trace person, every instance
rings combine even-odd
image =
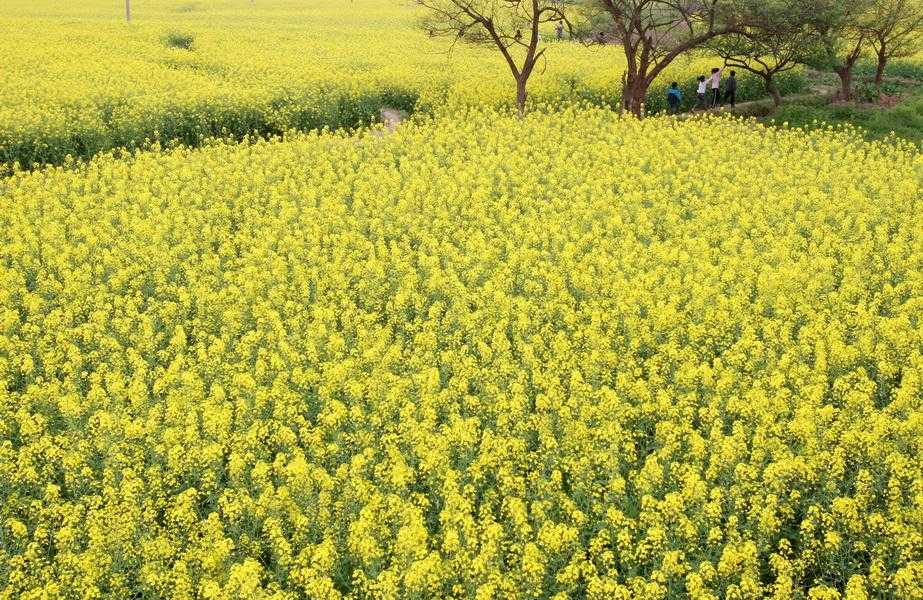
[[[555,29],[557,38],[559,41],[564,39],[564,27],[563,23],[559,21],[556,26]]]
[[[680,105],[683,97],[682,91],[680,90],[677,82],[672,82],[669,89],[668,88],[667,98],[670,114],[676,114],[679,110]]]
[[[736,107],[736,96],[737,86],[736,71],[732,70],[726,83],[725,102],[729,102],[732,108]]]
[[[703,110],[707,108],[706,96],[707,92],[707,80],[704,75],[700,75],[698,79],[697,100],[696,109],[701,109]]]
[[[722,68],[713,68],[711,74],[710,82],[711,92],[711,96],[710,100],[712,109],[719,106],[721,98],[720,91],[720,83],[722,74],[724,69]]]

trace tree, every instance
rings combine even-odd
[[[573,29],[565,11],[565,4],[559,0],[416,0],[417,4],[429,10],[422,21],[422,26],[430,35],[451,37],[464,43],[494,46],[502,55],[516,82],[516,105],[520,115],[524,115],[527,98],[527,85],[535,67],[544,55],[546,49],[539,49],[541,38],[540,28],[547,23],[564,23],[569,31]]]
[[[732,0],[590,0],[591,7],[608,15],[612,23],[612,33],[624,50],[627,65],[624,80],[623,102],[626,109],[639,115],[652,82],[678,57],[716,38],[738,31],[737,14]]]
[[[882,83],[886,66],[890,60],[897,58],[906,58],[914,55],[923,45],[923,0],[874,0],[867,16],[865,28],[866,34],[877,60],[875,84],[880,87]]]
[[[812,52],[805,60],[806,64],[822,70],[831,70],[839,76],[841,84],[840,98],[845,101],[851,100],[852,94],[854,67],[861,57],[869,38],[865,25],[873,0],[814,0],[807,8],[804,22],[816,36],[817,42]]]
[[[739,31],[715,39],[707,45],[708,49],[724,59],[728,66],[745,70],[762,78],[767,92],[771,95],[776,108],[781,104],[781,95],[775,83],[775,76],[797,67],[814,41],[814,34],[803,25],[805,6],[802,0],[745,0],[739,4]]]

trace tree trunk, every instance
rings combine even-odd
[[[777,108],[781,105],[782,101],[782,97],[775,83],[774,79],[771,75],[767,76],[764,75],[765,83],[765,87],[767,91],[771,96],[773,101],[774,107]]]
[[[125,14],[126,22],[130,22],[131,20],[131,5],[130,0],[125,0]]]
[[[886,50],[883,45],[878,52],[877,60],[878,58],[875,79],[875,83],[876,87],[880,88],[883,82],[886,67],[888,62],[888,58]]]
[[[648,91],[650,85],[645,77],[630,74],[627,78],[624,93],[623,103],[626,109],[636,116],[639,117],[643,116],[643,109],[646,99]]]
[[[527,99],[527,77],[522,77],[517,78],[517,96],[516,103],[519,117],[522,118],[525,116],[525,111]]]
[[[852,98],[852,80],[853,82],[852,64],[836,69],[835,71],[839,77],[841,82],[840,99],[843,101],[850,101]]]

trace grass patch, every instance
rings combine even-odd
[[[919,148],[923,148],[923,90],[918,90],[899,105],[891,109],[872,107],[844,105],[810,106],[802,104],[783,105],[774,116],[772,121],[776,124],[788,123],[789,126],[810,129],[828,126],[827,125],[857,127],[865,138],[871,140],[882,140],[896,135],[913,143]]]
[[[191,51],[194,49],[195,39],[195,35],[187,32],[171,31],[164,36],[163,41],[166,46],[171,48]]]
[[[911,60],[897,60],[889,62],[885,71],[885,77],[895,77],[920,81],[923,81],[923,63]],[[876,66],[874,62],[866,60],[857,64],[855,70],[855,74],[857,78],[865,78],[870,79],[875,75]]]

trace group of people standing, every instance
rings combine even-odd
[[[721,80],[726,67],[716,68],[712,68],[710,78],[703,75],[698,76],[697,102],[693,110],[706,110],[716,108],[727,102],[732,108],[736,106],[736,100],[737,84],[736,71],[731,71],[725,85],[725,89],[722,95]],[[672,82],[667,93],[667,100],[670,114],[677,114],[683,99],[683,93],[677,82]],[[556,36],[559,41],[565,39],[565,30],[562,22],[558,22],[555,27]],[[596,41],[600,43],[605,43],[605,37],[603,32],[597,32]]]
[[[736,104],[737,81],[736,71],[731,71],[725,85],[724,94],[722,94],[721,79],[725,68],[712,68],[710,78],[703,75],[698,76],[697,103],[693,110],[704,110],[716,108],[727,101],[734,108]],[[670,114],[677,114],[683,99],[683,94],[677,82],[672,82],[667,93],[667,100]]]

